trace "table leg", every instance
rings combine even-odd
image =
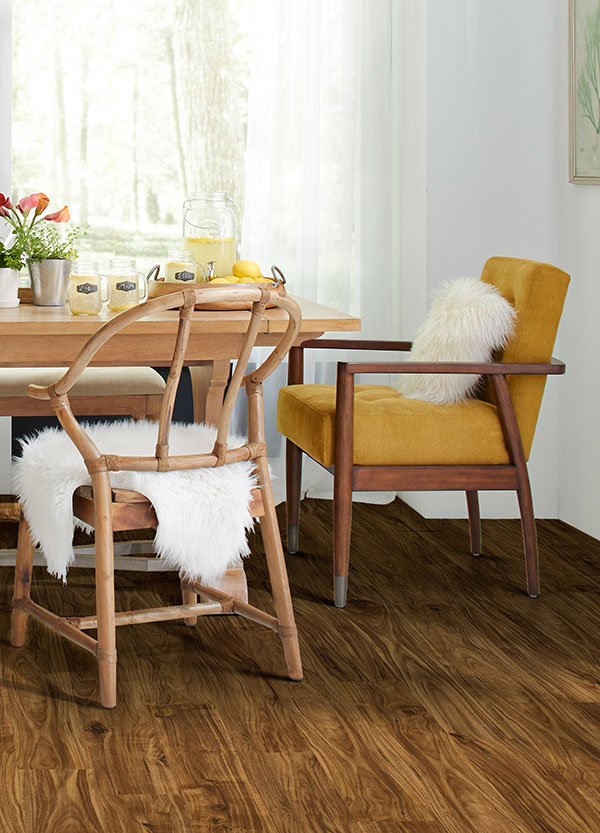
[[[215,360],[202,365],[189,366],[192,390],[194,421],[215,425],[218,421],[230,372],[230,360]],[[248,595],[246,578],[242,560],[240,559],[230,564],[224,576],[217,582],[213,582],[215,588],[227,593],[237,599],[248,602]]]
[[[216,425],[219,417],[223,402],[226,386],[229,378],[230,360],[215,360],[202,365],[189,366],[192,390],[194,421]]]

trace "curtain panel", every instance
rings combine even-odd
[[[290,292],[361,316],[363,338],[411,338],[425,308],[426,3],[420,0],[255,0],[253,46],[249,92],[245,192],[242,249],[263,265],[275,263],[287,274]],[[276,396],[287,372],[282,367],[265,392],[271,462],[277,479],[274,486],[278,500],[284,500],[284,443],[275,430]],[[312,350],[307,353],[305,382],[335,384],[335,362],[346,356]],[[302,489],[312,496],[331,496],[331,475],[306,460]]]

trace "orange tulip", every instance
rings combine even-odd
[[[61,222],[68,222],[70,219],[70,215],[69,211],[68,206],[65,205],[62,209],[52,214],[49,214],[44,217],[45,220],[53,221],[58,223]]]
[[[36,211],[36,215],[40,215],[47,207],[50,201],[50,199],[42,192],[40,192],[31,196],[37,196],[38,200]]]

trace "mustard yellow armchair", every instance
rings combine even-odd
[[[539,568],[534,514],[527,465],[547,376],[565,373],[565,364],[551,357],[570,276],[554,266],[529,260],[497,257],[487,260],[480,279],[496,286],[518,312],[514,335],[501,356],[489,363],[338,363],[336,386],[302,384],[304,348],[410,351],[411,342],[316,340],[291,349],[289,363],[288,385],[279,391],[277,427],[286,438],[286,471],[288,551],[297,552],[302,456],[304,452],[333,473],[334,602],[337,607],[345,606],[347,596],[352,497],[353,490],[462,490],[466,492],[472,555],[481,554],[481,533],[478,490],[516,490],[520,509],[525,553],[527,595],[539,596]],[[357,373],[477,373],[486,376],[478,398],[451,405],[438,405],[406,398],[390,386],[353,384]]]

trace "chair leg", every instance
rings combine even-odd
[[[263,502],[265,514],[260,520],[264,546],[276,613],[279,625],[278,632],[281,639],[290,680],[300,681],[303,676],[299,645],[286,567],[266,459],[262,457],[257,459],[257,466],[259,474],[259,480],[263,485]]]
[[[470,546],[471,554],[476,557],[480,555],[482,546],[480,514],[478,495],[478,491],[466,491],[466,495],[468,511],[469,523]]]
[[[116,704],[116,663],[117,659],[116,640],[114,585],[114,560],[110,489],[110,483],[107,472],[100,472],[92,475],[92,483],[94,494],[94,513],[96,564],[96,599],[98,623],[97,633],[98,641],[97,655],[101,698],[102,705],[106,708],[114,708]]]
[[[299,522],[301,491],[302,457],[303,453],[301,449],[289,440],[286,440],[286,508],[287,530],[287,551],[292,554],[298,552],[299,530]]]
[[[14,592],[14,599],[30,598],[30,592],[33,562],[34,547],[30,532],[29,525],[21,512],[18,535],[18,544],[16,560]],[[13,646],[20,647],[24,644],[26,627],[28,616],[28,612],[12,608],[11,641]]]
[[[530,484],[527,471],[522,478],[521,486],[517,493],[520,510],[525,559],[527,594],[532,598],[538,597],[540,592],[538,548],[533,503]]]
[[[352,468],[350,467],[348,476],[343,476],[336,467],[334,474],[333,528],[334,570],[334,606],[341,608],[345,607],[347,598],[352,508]]]
[[[182,585],[182,603],[185,605],[192,605],[197,604],[198,599],[198,595],[194,592],[190,590],[186,589],[185,590]],[[194,627],[197,622],[197,616],[193,616],[195,617],[184,618],[183,621],[186,626],[190,627]]]

